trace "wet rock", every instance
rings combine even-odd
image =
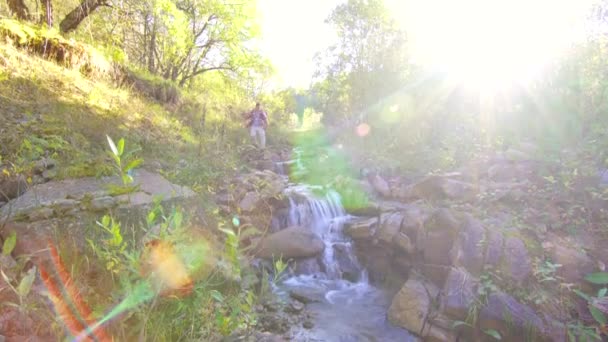
[[[543,321],[535,312],[532,308],[519,302],[511,296],[502,292],[489,294],[486,305],[482,309],[479,315],[479,321],[482,329],[493,329],[501,333],[501,336],[505,337],[509,336],[513,337],[522,336],[539,336],[546,330]],[[530,340],[537,340],[533,338]]]
[[[300,301],[295,300],[290,302],[286,309],[286,311],[292,313],[297,313],[295,314],[302,312],[304,308],[304,304]]]
[[[305,320],[303,324],[303,327],[306,329],[312,329],[314,327],[314,323],[310,320]]]
[[[265,259],[271,259],[281,257],[286,259],[291,258],[301,258],[312,257],[320,253],[324,250],[324,243],[317,235],[308,229],[303,227],[290,227],[264,237],[256,248],[256,256]]]
[[[528,251],[524,242],[520,239],[516,237],[510,237],[505,240],[504,259],[506,269],[506,273],[514,280],[518,283],[521,284],[532,274],[532,265]]]
[[[92,199],[90,203],[90,209],[94,210],[95,211],[101,211],[109,209],[113,207],[117,204],[117,200],[113,197],[109,196],[103,196],[105,197],[100,197]]]
[[[338,264],[341,274],[342,278],[353,282],[358,280],[359,275],[360,271],[358,266],[353,258],[354,256],[354,252],[349,244],[350,243],[337,243],[333,245],[334,251],[334,256]]]
[[[294,272],[298,275],[305,274],[313,274],[321,272],[321,267],[318,258],[306,258],[304,259],[299,259],[295,261],[295,268]]]
[[[378,218],[374,218],[358,219],[349,221],[344,227],[345,233],[349,236],[354,239],[371,239],[375,234],[378,224]]]
[[[293,289],[289,291],[289,296],[293,299],[298,301],[304,304],[308,304],[316,302],[321,302],[323,298],[322,295],[316,292],[302,288],[300,289]]]
[[[442,330],[435,327],[430,324],[429,319],[434,314],[432,304],[439,292],[435,286],[420,279],[410,278],[404,285],[399,292],[395,295],[389,308],[388,315],[389,321],[395,325],[406,329],[426,339],[441,341],[449,341],[450,339],[446,336]]]
[[[273,334],[268,332],[248,332],[250,333],[235,332],[229,336],[222,339],[222,342],[285,342],[285,340],[279,336]]]
[[[451,251],[452,264],[457,267],[463,267],[473,274],[478,274],[482,272],[484,261],[484,247],[482,243],[485,238],[485,230],[480,222],[470,217],[460,233]]]
[[[466,270],[458,268],[451,268],[451,269],[446,280],[441,301],[441,305],[444,313],[450,317],[464,321],[467,317],[469,308],[474,302],[476,298],[476,290],[477,282]]]
[[[273,333],[283,334],[289,331],[290,327],[289,321],[285,314],[281,313],[274,313],[264,312],[258,315],[258,323],[257,327],[264,331],[267,331]]]
[[[247,193],[246,193],[244,198],[240,201],[239,206],[242,210],[246,212],[250,212],[254,210],[261,199],[261,196],[257,192],[251,191]]]

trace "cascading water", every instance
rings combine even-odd
[[[298,291],[318,300],[309,304],[308,309],[315,315],[315,323],[313,329],[294,328],[293,341],[416,341],[417,339],[404,330],[391,326],[387,320],[386,313],[390,300],[384,292],[369,284],[366,270],[358,262],[353,249],[353,242],[341,232],[344,224],[349,217],[342,206],[340,197],[336,191],[327,191],[307,185],[295,185],[288,188],[285,193],[289,200],[289,209],[283,218],[275,220],[275,226],[299,226],[308,227],[322,239],[325,245],[323,255],[312,261],[320,266],[286,279],[277,289],[278,295],[286,295],[290,291]]]

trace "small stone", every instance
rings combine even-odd
[[[112,197],[108,196],[103,196],[105,197],[94,198],[91,202],[91,209],[98,211],[108,209],[112,207],[116,204],[116,200]]]
[[[0,207],[1,207],[7,204],[7,202],[1,201],[0,202]]]
[[[52,180],[53,179],[57,177],[57,172],[55,169],[51,169],[49,170],[45,170],[42,174],[42,178],[46,181]]]
[[[33,210],[28,216],[30,221],[37,221],[47,219],[53,217],[54,213],[53,209],[47,207],[44,207]]]
[[[306,320],[305,322],[304,320],[303,327],[306,329],[312,329],[314,327],[314,323],[312,321],[308,320]]]
[[[34,172],[38,174],[42,174],[45,170],[52,169],[56,166],[56,162],[54,159],[50,158],[43,158],[35,163],[33,170]]]
[[[299,313],[304,309],[304,305],[302,302],[293,300],[286,309],[286,311],[293,313]]]

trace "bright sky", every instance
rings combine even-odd
[[[316,52],[321,51],[328,47],[334,39],[335,35],[330,27],[324,23],[334,7],[342,1],[339,0],[258,0],[258,11],[260,18],[262,38],[260,44],[263,53],[270,58],[277,71],[276,84],[282,86],[291,86],[307,88],[309,86],[314,69],[313,58]]]
[[[384,0],[391,12],[408,32],[410,52],[415,62],[435,66],[454,73],[458,77],[482,83],[502,83],[529,78],[544,65],[559,55],[570,42],[581,36],[581,22],[591,0]],[[261,19],[262,31],[261,48],[264,54],[270,58],[277,70],[276,84],[301,87],[308,87],[314,69],[313,58],[315,52],[323,50],[335,39],[335,35],[324,21],[340,0],[259,0],[258,9]]]

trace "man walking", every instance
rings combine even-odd
[[[267,114],[262,110],[259,101],[251,112],[247,113],[245,117],[248,121],[247,126],[250,130],[250,134],[255,144],[260,148],[264,149],[266,137],[265,136],[265,130],[268,125]]]

